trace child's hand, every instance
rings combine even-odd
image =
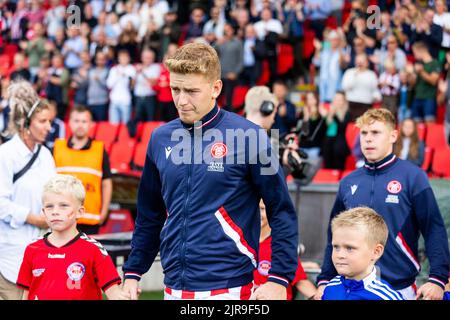
[[[123,290],[117,283],[106,290],[105,293],[109,301],[110,300],[131,300],[131,296],[130,292]]]

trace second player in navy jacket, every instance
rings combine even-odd
[[[367,206],[373,209],[383,216],[389,228],[389,235],[383,256],[377,263],[381,271],[381,278],[391,284],[394,289],[399,290],[407,287],[413,284],[420,270],[420,263],[418,259],[418,241],[420,232],[424,236],[426,254],[430,262],[430,268],[429,281],[435,283],[443,288],[447,282],[449,266],[448,240],[445,226],[432,190],[425,172],[414,164],[397,158],[393,153],[377,163],[366,163],[363,167],[355,171],[343,179],[340,183],[338,193],[331,214],[330,221],[338,214],[347,209],[359,206]],[[331,260],[332,246],[328,240],[321,273],[318,277],[318,284],[325,284],[336,276],[336,271]],[[331,230],[329,229],[327,238],[331,239]]]

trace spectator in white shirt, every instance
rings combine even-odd
[[[110,90],[109,122],[114,123],[126,123],[129,121],[131,114],[131,101],[132,103],[131,89],[134,84],[136,73],[136,69],[130,63],[130,57],[128,52],[122,49],[118,54],[118,58],[119,64],[115,66],[111,69],[107,79],[107,86]]]
[[[119,23],[123,31],[127,25],[129,21],[132,23],[135,30],[139,30],[139,29],[141,25],[141,18],[138,13],[135,12],[134,7],[134,2],[130,1],[126,2],[125,6],[126,10],[126,14],[125,14],[120,17]]]
[[[260,40],[264,40],[268,32],[273,32],[277,34],[281,34],[283,32],[283,28],[281,23],[279,20],[275,19],[272,18],[272,13],[270,9],[266,8],[262,10],[261,15],[261,20],[255,23],[254,26],[257,35]]]
[[[141,54],[141,59],[142,63],[136,65],[136,81],[134,89],[136,114],[135,117],[135,122],[153,121],[155,117],[156,101],[156,93],[153,87],[156,83],[160,74],[160,65],[155,62],[155,52],[150,49],[145,49]]]
[[[448,13],[446,2],[442,0],[436,0],[435,2],[436,12],[433,17],[433,23],[442,27],[443,29],[443,36],[441,46],[448,50],[450,47],[450,13]]]
[[[167,1],[149,0],[145,0],[140,8],[139,13],[140,19],[139,38],[143,37],[146,32],[148,28],[148,24],[152,21],[158,29],[161,28],[164,23],[164,16],[169,10],[169,6]]]
[[[385,61],[384,66],[385,71],[380,75],[379,80],[379,85],[380,91],[382,95],[382,106],[386,108],[392,112],[397,119],[398,103],[398,98],[400,86],[400,77],[398,72],[393,61],[389,59]]]
[[[225,20],[221,19],[220,14],[220,10],[219,8],[215,6],[211,8],[210,13],[210,20],[208,20],[205,24],[203,28],[203,32],[204,36],[208,35],[212,35],[213,37],[208,42],[212,43],[216,41],[217,39],[221,39],[224,35],[224,32]]]
[[[355,59],[355,68],[348,69],[343,75],[342,88],[345,91],[346,97],[349,103],[349,109],[351,118],[350,121],[354,121],[366,111],[372,107],[374,102],[382,98],[378,89],[378,78],[374,71],[368,69],[368,59],[366,54],[358,54]]]
[[[15,134],[13,138],[0,146],[0,283],[0,300],[18,300],[22,298],[22,290],[17,287],[15,283],[18,276],[18,272],[26,246],[39,236],[40,228],[44,229],[48,228],[41,210],[41,198],[43,186],[55,173],[55,165],[50,151],[46,148],[41,146],[50,130],[51,126],[51,115],[46,103],[41,101],[30,83],[22,80],[11,84],[7,93],[11,110],[10,127]],[[34,154],[38,154],[35,161],[23,175],[14,181],[14,175],[21,171],[32,158]]]
[[[68,38],[65,42],[62,51],[62,55],[63,53],[65,59],[64,63],[71,73],[82,65],[82,61],[80,56],[82,52],[86,50],[87,48],[82,38],[79,34],[79,27],[74,26],[67,29]]]
[[[45,25],[47,25],[47,34],[49,38],[55,38],[56,32],[59,28],[64,27],[64,21],[66,10],[66,8],[61,4],[61,0],[51,0],[50,3],[51,7],[46,13],[44,21]]]

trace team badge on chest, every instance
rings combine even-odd
[[[388,194],[386,198],[385,203],[389,203],[398,204],[399,202],[398,192],[399,193],[400,193],[402,189],[402,186],[400,182],[395,180],[393,180],[389,182],[387,186],[387,191],[391,194]]]
[[[387,188],[388,192],[394,194],[398,194],[402,190],[402,186],[400,182],[395,180],[393,180],[388,183]]]
[[[67,269],[67,273],[70,279],[74,281],[80,281],[83,277],[85,273],[85,267],[82,263],[76,262],[69,265],[69,267]]]
[[[220,159],[226,156],[228,149],[227,151],[227,146],[223,143],[215,143],[211,148],[211,155],[213,158]]]

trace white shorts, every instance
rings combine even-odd
[[[176,290],[166,287],[164,291],[164,300],[248,300],[253,292],[254,289],[253,282],[246,285],[232,288],[221,289],[208,291],[194,291]]]

